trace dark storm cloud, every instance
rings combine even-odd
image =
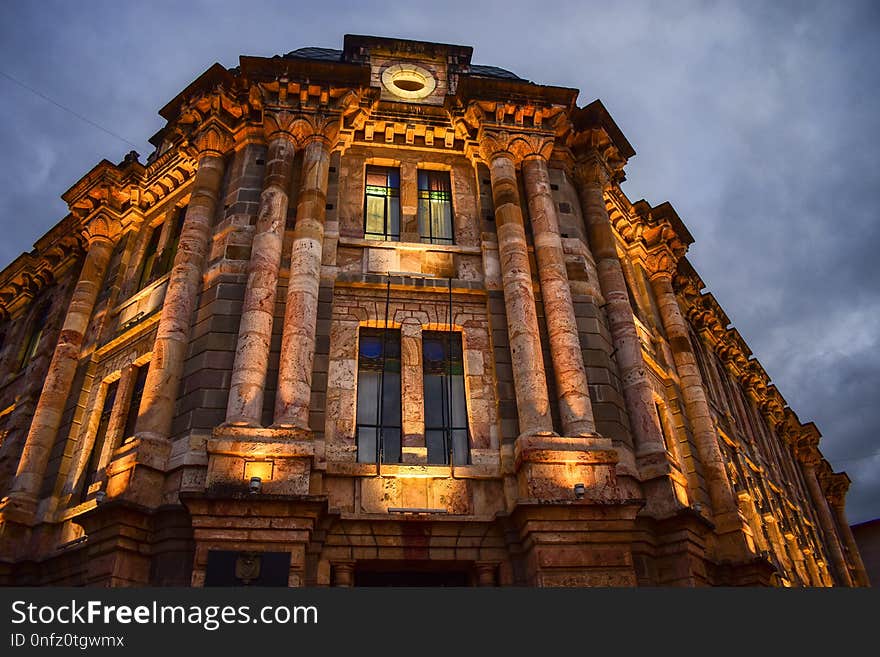
[[[873,261],[880,242],[880,162],[875,153],[880,132],[878,11],[873,3],[565,3],[334,3],[7,3],[0,31],[0,69],[136,144],[144,159],[149,150],[146,139],[163,125],[155,112],[214,61],[233,67],[240,53],[268,56],[308,45],[340,47],[346,31],[473,45],[475,62],[502,66],[537,82],[580,88],[582,104],[600,97],[637,150],[623,188],[633,200],[671,201],[697,240],[688,255],[802,421],[814,420],[824,435],[822,449],[837,470],[847,470],[854,482],[848,501],[851,522],[880,516],[880,459],[873,429],[880,425],[880,275]],[[0,198],[0,262],[9,262],[66,213],[58,196],[103,157],[118,162],[130,147],[0,77],[0,167],[5,185]]]

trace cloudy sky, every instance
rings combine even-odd
[[[473,45],[475,63],[499,65],[533,81],[581,89],[581,104],[600,98],[636,149],[624,188],[631,200],[671,201],[695,237],[691,260],[802,421],[815,421],[823,434],[822,450],[837,470],[846,470],[853,480],[848,511],[852,523],[880,517],[880,344],[880,268],[875,267],[880,239],[880,158],[877,154],[880,127],[880,4],[873,2],[531,2],[292,2],[65,2],[0,0],[4,20],[0,24],[0,227],[0,268],[13,259],[67,213],[59,196],[102,158],[117,162],[133,147],[10,81],[9,76],[128,141],[145,157],[152,150],[146,140],[163,125],[156,111],[215,61],[232,68],[241,54],[271,56],[309,45],[340,48],[345,32]]]

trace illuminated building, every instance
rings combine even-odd
[[[156,149],[143,164],[133,152],[117,165],[104,160],[63,195],[71,213],[0,275],[3,344],[1,369],[2,582],[17,584],[164,585],[262,584],[303,585],[444,584],[557,586],[632,585],[859,585],[866,577],[843,513],[847,475],[833,472],[818,450],[819,430],[798,420],[684,256],[692,238],[670,203],[631,202],[619,188],[633,148],[599,101],[577,108],[577,90],[533,84],[499,68],[472,64],[470,47],[348,35],[342,51],[309,47],[271,58],[243,57],[234,70],[214,64],[159,112],[168,124],[151,139]]]

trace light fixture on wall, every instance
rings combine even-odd
[[[583,499],[585,496],[585,485],[582,483],[576,483],[573,488],[576,499]]]
[[[251,495],[259,494],[262,490],[262,478],[254,476],[250,478],[248,490]]]

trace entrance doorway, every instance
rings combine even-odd
[[[467,562],[416,560],[412,561],[368,561],[355,563],[354,572],[354,585],[368,587],[457,587],[474,586],[473,565]]]

